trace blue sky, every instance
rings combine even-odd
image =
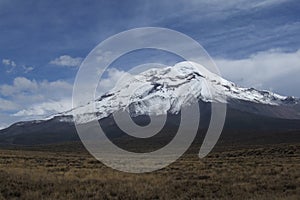
[[[284,95],[300,96],[299,84],[300,60],[300,4],[298,0],[227,0],[212,0],[170,1],[164,0],[154,1],[113,1],[105,0],[90,1],[66,0],[62,1],[30,0],[0,0],[0,127],[5,126],[19,120],[26,120],[53,113],[61,109],[69,108],[72,91],[72,84],[81,61],[100,42],[112,35],[133,28],[147,26],[170,28],[188,35],[202,44],[218,65],[224,77],[243,86],[252,86],[261,89],[269,89]],[[115,75],[111,73],[111,80],[115,79]]]

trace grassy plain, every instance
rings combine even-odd
[[[21,149],[15,148],[1,148],[0,153],[0,199],[276,199],[299,199],[300,195],[300,144],[286,144],[254,146],[239,148],[226,147],[218,148],[207,157],[200,160],[196,154],[190,153],[185,155],[167,168],[154,172],[142,174],[131,174],[115,171],[98,162],[78,145],[62,145]]]

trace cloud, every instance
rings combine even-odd
[[[30,80],[24,77],[19,77],[15,78],[12,85],[5,84],[1,85],[0,86],[0,94],[4,96],[10,96],[14,97],[19,96],[23,94],[27,95],[46,94],[50,97],[55,98],[55,96],[64,94],[64,92],[68,91],[68,94],[71,94],[72,88],[73,87],[70,83],[63,81],[59,80],[51,82],[44,80],[42,81]]]
[[[107,92],[115,86],[116,84],[123,76],[128,75],[128,73],[124,71],[116,69],[117,68],[111,68],[107,70],[107,77],[101,80],[98,86],[97,91],[97,95],[95,96],[100,96],[102,94]]]
[[[0,99],[0,110],[11,113],[9,117],[18,117],[18,119],[25,120],[44,117],[48,115],[60,112],[71,109],[72,103],[71,99],[72,93],[73,85],[67,82],[59,80],[51,82],[45,80],[41,81],[31,80],[24,77],[16,77],[11,85],[6,84],[0,85],[0,96],[3,96]]]
[[[7,66],[11,65],[10,64],[10,60],[8,59],[4,59],[2,60],[2,64],[3,64]]]
[[[244,10],[256,8],[263,8],[274,5],[286,2],[289,0],[254,0],[250,1],[246,0],[229,0],[225,2],[221,0],[214,0],[208,1],[204,3],[203,1],[191,0],[193,1],[190,1],[192,5],[197,6],[206,5],[210,5],[212,10],[213,9],[220,10],[229,10],[227,9],[234,10],[239,9]]]
[[[300,96],[300,91],[297,86],[298,81],[300,72],[300,50],[293,52],[284,52],[279,49],[273,49],[266,51],[257,53],[250,56],[248,58],[236,60],[224,59],[214,59],[219,68],[224,78],[228,79],[242,86],[247,87],[255,87],[261,89],[273,90],[282,94],[287,95]],[[292,86],[295,88],[290,88]]]
[[[252,6],[252,8],[261,8],[270,6],[283,3],[286,2],[288,2],[288,0],[262,0],[264,1],[255,2]]]
[[[31,106],[30,108],[21,110],[13,114],[13,116],[19,117],[23,117],[26,116],[26,117],[46,116],[55,113],[57,113],[71,109],[71,103],[70,99],[63,99],[59,101],[50,101],[36,104]]]
[[[9,126],[11,124],[17,121],[15,120],[17,119],[12,118],[1,112],[0,113],[0,130],[5,128]]]
[[[14,110],[18,109],[18,104],[17,106],[14,102],[7,100],[6,100],[2,98],[0,98],[0,111],[7,111]]]
[[[12,72],[16,69],[17,65],[15,62],[15,61],[8,59],[2,59],[2,64],[8,67],[11,67],[7,70],[6,71],[7,73],[11,73]],[[25,73],[25,74],[30,72],[30,71],[34,70],[34,67],[30,66],[26,66],[24,65],[19,68],[20,69]]]
[[[9,66],[16,67],[16,63],[13,61],[9,59],[2,59],[2,64],[3,64],[7,66]]]
[[[50,64],[56,65],[59,66],[76,67],[78,67],[81,63],[83,59],[80,57],[78,57],[74,58],[68,55],[63,55],[59,57],[51,61],[50,60]]]
[[[288,2],[290,0],[251,0],[253,1],[245,0],[229,0],[225,1],[221,0],[213,0],[205,1],[193,0],[187,1],[183,0],[179,0],[175,3],[171,5],[168,0],[161,0],[159,4],[148,2],[142,4],[140,9],[143,9],[143,12],[138,12],[139,18],[135,20],[141,19],[145,21],[146,20],[151,22],[153,19],[156,23],[160,23],[166,20],[175,19],[174,23],[188,23],[192,22],[196,23],[200,22],[204,20],[208,23],[212,20],[223,20],[227,18],[230,18],[234,15],[241,13],[245,14],[245,13],[250,11],[252,14],[257,11],[262,12],[266,9]],[[157,13],[163,14],[168,13],[164,18],[157,19],[148,17],[152,12],[155,8]],[[192,26],[193,29],[197,30]],[[136,23],[136,21],[133,22]]]
[[[15,62],[9,59],[2,59],[2,64],[11,68],[6,71],[7,73],[11,73],[15,68],[17,66]]]
[[[24,73],[27,73],[35,69],[33,68],[35,67],[27,66],[22,66],[22,67],[24,71]]]
[[[72,95],[73,85],[65,81],[59,80],[50,82],[46,80],[40,81],[33,79],[31,80],[25,77],[16,77],[11,84],[6,84],[0,85],[0,96],[5,97],[0,99],[0,111],[11,111],[8,117],[8,121],[14,121],[11,119],[20,120],[24,120],[39,119],[61,112],[66,111],[72,108]],[[101,95],[106,92],[110,89],[115,86],[116,82],[127,72],[113,68],[109,68],[104,78],[100,82],[100,86],[97,91],[98,93],[95,95]]]
[[[142,14],[138,14],[141,21],[146,19],[158,26],[170,28],[185,33],[202,44],[211,55],[229,58],[244,58],[258,51],[265,51],[271,48],[283,48],[287,50],[296,51],[299,47],[299,33],[300,29],[298,16],[295,8],[297,4],[295,0],[255,0],[251,1],[243,0],[230,0],[226,1],[218,0],[203,1],[195,0],[188,1],[180,0],[171,5],[168,0],[161,0],[158,6],[150,2],[145,4]],[[150,18],[149,15],[154,9],[157,14]],[[165,16],[155,20],[155,16],[159,16],[159,13]],[[136,21],[132,26],[135,27]]]
[[[38,87],[37,81],[33,80],[32,81],[24,77],[18,77],[16,78],[15,78],[12,85],[9,85],[5,84],[0,86],[0,94],[4,96],[10,96],[24,92],[28,92],[32,93],[34,90],[35,92]]]

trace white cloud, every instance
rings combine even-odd
[[[12,67],[16,67],[16,63],[13,61],[11,61],[11,65]]]
[[[7,65],[5,66],[10,66],[10,60],[8,59],[2,59],[2,64]]]
[[[33,105],[29,108],[21,110],[14,114],[12,115],[18,117],[22,117],[35,116],[33,117],[40,116],[44,116],[49,115],[54,113],[58,113],[63,111],[70,110],[71,108],[71,100],[69,99],[63,99],[59,101],[52,101],[40,103]]]
[[[24,92],[31,92],[36,91],[36,90],[38,87],[37,81],[33,80],[32,81],[24,77],[18,77],[16,78],[15,78],[12,85],[6,85],[8,84],[0,85],[0,94],[2,94],[4,96],[11,96],[15,94],[18,94]]]
[[[61,66],[76,67],[80,65],[83,59],[80,57],[78,57],[74,58],[68,55],[63,55],[59,57],[51,61],[50,60],[50,64],[52,64],[56,65]]]
[[[300,95],[300,90],[296,86],[297,80],[300,74],[300,50],[293,52],[288,53],[281,51],[277,49],[256,53],[247,58],[238,60],[216,59],[215,61],[219,68],[224,78],[228,79],[236,83],[245,87],[255,87],[261,89],[271,89],[277,92],[287,95]],[[287,92],[291,85],[295,85],[292,91]],[[283,88],[283,81],[288,86]]]
[[[11,67],[5,72],[9,73],[13,72],[16,68],[17,67],[16,63],[12,60],[8,59],[2,59],[2,64],[8,67]],[[22,66],[18,69],[22,69],[24,73],[27,73],[35,69],[33,68],[35,67],[30,66],[26,66],[24,65]]]
[[[217,10],[221,11],[222,10],[244,10],[256,8],[263,8],[274,5],[286,2],[289,0],[251,0],[253,1],[245,0],[229,0],[225,1],[221,0],[212,0],[203,2],[203,1],[196,0],[192,0],[187,2],[185,1],[181,1],[181,2],[186,4],[191,9],[195,9],[201,7],[207,8],[207,7],[211,9],[208,11],[213,11]]]
[[[2,64],[3,64],[7,66],[9,66],[16,67],[16,63],[13,61],[9,59],[2,59]]]
[[[7,111],[16,110],[18,107],[18,105],[11,101],[1,98],[0,99],[0,111]]]
[[[0,130],[8,127],[8,126],[16,121],[16,119],[13,119],[6,115],[7,114],[2,114],[0,111]]]
[[[210,1],[192,0],[187,1],[185,0],[177,0],[175,5],[170,5],[169,0],[161,0],[161,7],[166,7],[168,11],[172,6],[176,6],[176,8],[181,8],[175,12],[171,13],[163,19],[181,16],[188,16],[189,20],[202,20],[205,18],[210,19],[219,18],[223,19],[229,17],[238,12],[242,12],[246,11],[253,10],[253,9],[258,10],[267,8],[271,6],[278,5],[282,3],[288,2],[290,0],[250,0],[252,1],[246,0],[226,0],[228,1],[220,0],[208,0]],[[152,8],[151,0],[149,3],[145,3],[144,7]],[[151,13],[153,11],[149,9]],[[145,12],[144,12],[146,14],[150,14]]]
[[[51,82],[44,80],[42,81],[30,80],[24,77],[16,77],[11,85],[5,84],[0,86],[0,96],[4,96],[4,99],[0,99],[0,110],[6,111],[13,111],[10,117],[19,117],[18,119],[26,120],[34,118],[39,118],[55,113],[61,112],[70,109],[72,104],[71,98],[72,94],[73,85],[67,82],[59,80]]]
[[[11,85],[3,84],[5,85],[0,85],[0,95],[4,96],[8,98],[13,99],[19,106],[17,111],[10,115],[12,117],[16,117],[23,120],[36,119],[42,118],[50,115],[68,110],[72,108],[72,93],[73,85],[61,80],[50,82],[46,80],[42,81],[30,80],[24,77],[16,77]],[[96,96],[100,95],[106,92],[113,87],[114,87],[118,80],[127,73],[123,71],[114,68],[110,68],[107,72],[106,78],[102,79],[99,84],[100,86],[98,92]]]
[[[15,68],[17,66],[15,62],[9,59],[2,59],[2,64],[11,68],[6,71],[7,73],[11,73]]]
[[[34,68],[30,66],[22,66],[25,74],[26,73],[27,73],[33,70],[34,70]]]
[[[29,96],[30,95],[32,99],[35,95],[39,95],[43,94],[47,96],[48,97],[54,98],[58,96],[60,96],[64,94],[71,94],[73,86],[69,83],[64,81],[59,80],[51,82],[44,80],[42,81],[30,80],[24,77],[19,77],[15,78],[12,85],[5,84],[1,85],[0,86],[0,94],[4,96],[16,97],[21,96],[24,94],[25,96]]]
[[[252,7],[252,8],[265,7],[271,6],[277,4],[283,3],[289,1],[287,0],[262,0],[264,1],[255,2]]]
[[[98,96],[109,91],[111,89],[112,89],[121,78],[122,77],[126,75],[128,75],[128,73],[124,71],[116,69],[117,68],[111,68],[107,70],[107,78],[101,79],[101,80],[98,86],[97,91],[97,95],[95,96]]]

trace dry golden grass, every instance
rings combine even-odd
[[[283,145],[238,149],[230,149],[224,148],[210,154],[207,158],[200,160],[193,154],[188,154],[165,169],[150,173],[142,174],[131,174],[119,172],[106,167],[85,152],[75,153],[65,151],[11,150],[0,150],[0,199],[300,199],[300,145]]]

